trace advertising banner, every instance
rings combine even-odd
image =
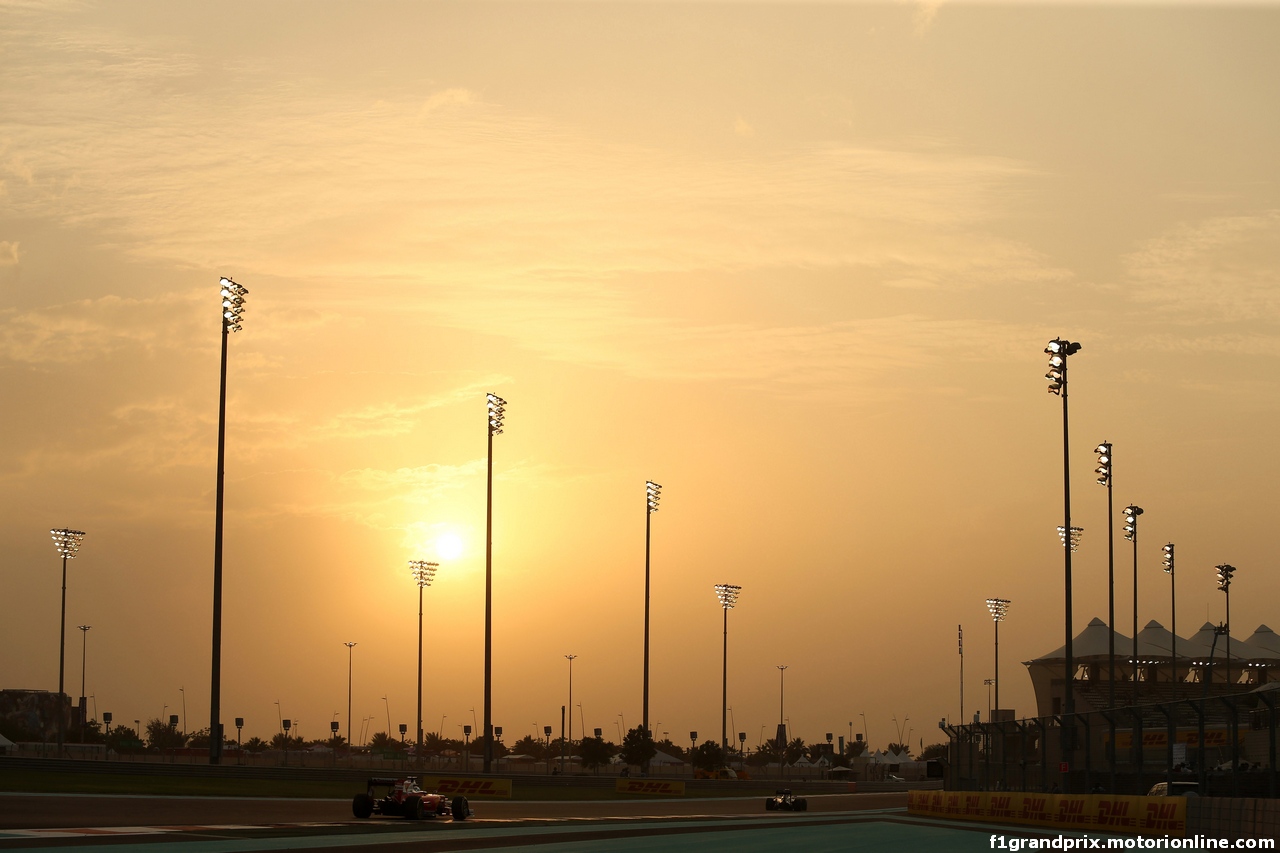
[[[512,796],[512,783],[510,779],[500,779],[488,778],[482,779],[455,777],[423,777],[419,783],[423,789],[453,796],[509,798]]]
[[[1186,799],[1181,797],[1160,797],[1021,793],[1011,792],[958,792],[913,790],[909,794],[909,813],[944,818],[1010,823],[1055,829],[1185,837],[1186,829]]]
[[[684,796],[685,790],[685,784],[679,781],[655,780],[639,778],[619,777],[616,782],[616,791],[622,793],[667,796]]]

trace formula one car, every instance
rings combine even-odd
[[[375,778],[368,779],[366,792],[355,795],[351,804],[355,818],[366,819],[373,815],[400,816],[410,820],[421,820],[448,817],[458,821],[464,820],[473,815],[466,797],[457,795],[451,799],[442,794],[423,791],[418,785],[416,777],[390,778]],[[385,790],[385,795],[378,796],[380,788]]]
[[[800,797],[795,797],[789,788],[776,791],[774,796],[766,799],[765,804],[766,810],[807,811],[807,799]]]

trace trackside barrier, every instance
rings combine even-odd
[[[857,781],[851,781],[846,784],[848,784],[848,789],[849,793],[856,793],[857,789]]]
[[[913,790],[909,792],[908,810],[912,814],[942,818],[1016,824],[1046,828],[1151,835],[1186,836],[1187,802],[1184,797],[1153,797],[1118,795],[1086,795],[1001,792],[958,792]]]
[[[616,791],[621,793],[669,796],[685,796],[685,784],[679,781],[627,778],[619,777],[616,782]]]
[[[419,782],[420,787],[425,790],[451,795],[462,795],[470,797],[483,797],[512,798],[512,779],[482,779],[455,777],[422,777]]]

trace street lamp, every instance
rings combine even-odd
[[[785,746],[786,741],[784,701],[785,691],[785,671],[789,665],[777,665],[780,675],[780,710],[779,723],[776,738],[780,747]]]
[[[351,731],[352,719],[351,715],[352,701],[352,674],[353,648],[358,644],[355,642],[345,642],[344,645],[348,648],[349,654],[348,702],[348,707],[347,746],[349,755],[352,745],[352,735]]]
[[[1124,530],[1125,539],[1133,543],[1133,648],[1132,664],[1133,672],[1133,704],[1137,705],[1139,688],[1138,671],[1138,522],[1138,517],[1144,513],[1143,509],[1135,505],[1129,505],[1124,510],[1125,521]]]
[[[985,601],[993,620],[995,633],[995,709],[1000,710],[999,695],[999,658],[998,631],[999,625],[1005,618],[1011,600],[999,598],[990,598]],[[993,722],[989,718],[988,722]]]
[[[85,532],[63,528],[50,530],[54,545],[62,560],[62,579],[58,700],[57,729],[57,756],[62,757],[65,721],[62,706],[64,692],[65,646],[66,575],[67,561],[76,558]]]
[[[1229,589],[1236,568],[1226,563],[1216,566],[1218,585],[1218,589],[1224,592],[1226,599],[1226,683],[1230,689],[1231,680],[1230,611],[1230,600]]]
[[[87,708],[85,697],[86,690],[85,685],[85,677],[87,658],[87,633],[92,626],[86,625],[81,625],[77,627],[82,631],[82,683],[79,706],[80,710],[80,742],[84,744],[84,730],[87,722],[86,717]]]
[[[643,668],[642,725],[647,734],[649,731],[649,680],[650,658],[650,587],[651,521],[652,515],[658,511],[662,486],[652,481],[646,481],[646,520],[645,543],[645,581],[643,655]]]
[[[493,438],[503,432],[506,400],[490,392],[486,394],[487,416],[487,467],[486,522],[485,614],[484,706],[483,711],[484,721],[483,772],[487,774],[491,771],[492,749],[492,507],[493,485]]]
[[[1163,570],[1170,576],[1171,590],[1171,649],[1172,689],[1173,701],[1177,701],[1178,666],[1176,660],[1176,587],[1175,564],[1175,544],[1171,542],[1163,546],[1162,553]]]
[[[1068,357],[1083,349],[1081,343],[1055,338],[1046,345],[1045,353],[1049,354],[1048,392],[1059,396],[1062,402],[1064,523],[1061,527],[1064,545],[1070,543],[1073,547],[1064,547],[1065,613],[1065,679],[1064,724],[1068,718],[1071,723],[1063,725],[1063,756],[1069,768],[1075,744],[1074,695],[1073,685],[1074,675],[1072,597],[1072,551],[1077,540],[1076,532],[1071,523],[1069,428],[1068,403]]]
[[[419,589],[418,636],[417,706],[416,741],[416,754],[421,766],[423,744],[422,709],[423,614],[423,590],[431,584],[438,567],[437,563],[420,560],[409,560],[412,575]]]
[[[714,586],[715,591],[724,615],[723,619],[724,623],[722,691],[722,735],[721,748],[728,751],[727,706],[727,617],[728,611],[734,607],[741,590],[741,585],[725,584],[721,583]]]
[[[224,276],[220,280],[221,308],[221,352],[215,514],[214,570],[213,597],[211,681],[210,744],[209,760],[211,764],[220,764],[222,749],[222,733],[220,721],[220,688],[223,559],[225,432],[228,343],[229,334],[242,329],[241,321],[246,307],[247,288]]]
[[[1095,448],[1098,458],[1098,466],[1094,472],[1098,474],[1097,483],[1106,487],[1107,492],[1108,544],[1108,605],[1109,609],[1108,664],[1108,704],[1110,708],[1116,708],[1115,691],[1115,596],[1114,573],[1115,566],[1114,555],[1113,490],[1113,448],[1110,442],[1104,441]]]

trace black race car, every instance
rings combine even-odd
[[[451,799],[442,794],[426,792],[418,786],[416,777],[388,778],[375,777],[368,780],[366,792],[354,796],[352,806],[354,816],[361,819],[369,818],[373,815],[397,816],[412,820],[421,820],[448,817],[460,821],[474,815],[465,796],[455,796]],[[380,790],[385,790],[385,794],[379,796]]]
[[[774,796],[766,799],[765,806],[767,810],[807,811],[807,800],[802,797],[797,797],[793,795],[790,789],[782,789],[776,791]]]

